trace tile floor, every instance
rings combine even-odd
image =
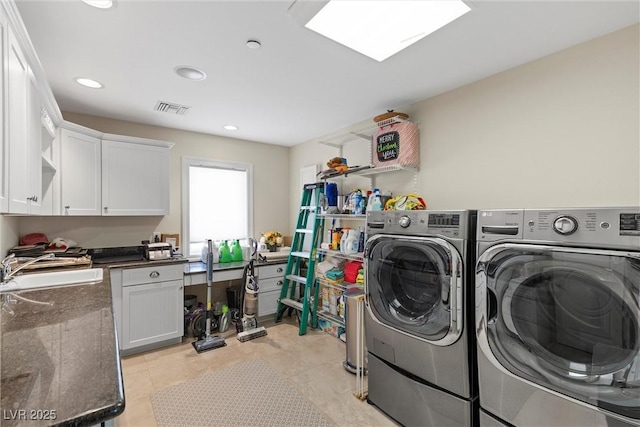
[[[123,358],[122,363],[125,391],[126,405],[124,413],[115,420],[116,427],[135,426],[156,426],[151,400],[152,393],[210,372],[225,368],[241,362],[260,358],[267,362],[304,395],[308,398],[338,426],[396,426],[394,422],[365,401],[361,401],[353,394],[356,390],[356,376],[346,371],[342,366],[346,353],[346,348],[343,342],[318,330],[309,330],[305,336],[299,336],[297,324],[285,320],[280,324],[265,324],[269,335],[242,343],[237,340],[234,330],[225,334],[227,346],[198,354],[191,345],[191,339],[185,339],[182,344]],[[216,425],[214,419],[201,425]]]

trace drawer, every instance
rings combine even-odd
[[[267,292],[275,290],[280,291],[282,287],[284,278],[282,276],[280,277],[270,278],[264,279],[260,277],[258,279],[259,292]]]
[[[183,271],[183,267],[180,263],[173,265],[162,265],[138,268],[123,269],[122,274],[122,286],[128,286],[147,283],[153,283],[174,280],[182,280],[184,275]]]
[[[276,264],[272,265],[259,266],[258,269],[257,274],[260,279],[270,278],[275,277],[283,277],[286,268],[286,264]]]

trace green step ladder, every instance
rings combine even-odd
[[[288,308],[290,315],[292,310],[300,311],[299,320],[299,335],[306,335],[309,313],[312,317],[311,323],[313,328],[317,328],[317,313],[319,288],[315,283],[316,250],[324,225],[322,220],[319,216],[320,201],[323,200],[325,186],[323,182],[304,184],[300,209],[288,259],[276,314],[276,323],[281,322],[284,313]],[[303,286],[304,291],[300,295],[301,302],[295,299],[296,289],[295,283]],[[305,236],[311,236],[310,248],[308,252],[304,250]],[[300,273],[304,260],[307,260],[307,268],[305,277]],[[307,228],[309,219],[313,216],[313,229]],[[313,196],[315,189],[315,199]]]

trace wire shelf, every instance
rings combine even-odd
[[[325,249],[319,248],[317,251],[318,256],[323,255],[327,256],[331,256],[345,259],[350,260],[354,260],[364,262],[364,253],[360,252],[353,254],[346,254],[336,250]]]

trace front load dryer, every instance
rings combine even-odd
[[[473,280],[475,211],[375,211],[367,213],[367,230],[368,238],[365,249],[365,332],[368,355],[368,401],[403,425],[424,426],[469,426],[477,424],[477,380],[475,370],[475,346],[473,328]]]
[[[476,284],[476,322],[481,415],[481,425],[551,426],[640,426],[640,207],[617,209],[490,210],[478,212]]]

